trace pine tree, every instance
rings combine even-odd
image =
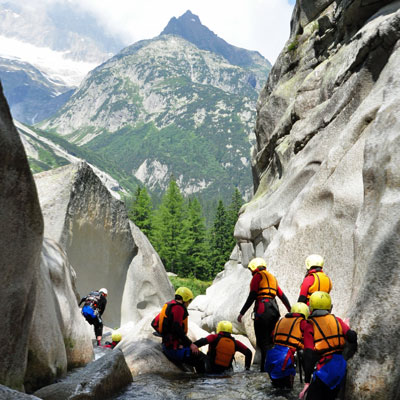
[[[236,187],[232,195],[232,199],[227,211],[228,217],[229,232],[229,236],[228,240],[230,243],[231,252],[235,245],[236,245],[236,241],[234,237],[234,231],[235,225],[238,219],[240,209],[243,204],[243,200],[239,191]]]
[[[184,266],[182,265],[183,251],[184,230],[183,223],[185,215],[184,200],[175,180],[171,178],[168,188],[163,197],[159,208],[155,214],[155,220],[152,238],[154,247],[162,260],[167,271],[180,274],[184,271]]]
[[[210,236],[210,247],[211,269],[213,275],[215,275],[223,269],[224,265],[229,258],[232,249],[230,245],[229,231],[230,227],[228,223],[228,217],[222,200],[220,200],[218,204],[214,221]]]
[[[186,276],[190,275],[203,280],[208,279],[210,276],[208,255],[209,257],[208,244],[206,234],[205,220],[202,214],[201,204],[197,198],[189,199],[187,217],[185,221],[185,228],[184,233],[185,237],[183,241],[184,249],[183,260],[185,268]]]
[[[152,222],[153,216],[152,204],[151,199],[145,187],[140,187],[140,186],[136,189],[133,200],[129,208],[128,213],[129,218],[136,224],[147,237],[150,237],[152,233],[153,221]]]

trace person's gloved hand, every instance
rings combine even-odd
[[[302,391],[300,392],[299,397],[300,400],[304,399],[306,393],[309,387],[310,383],[305,383]]]
[[[199,352],[199,350],[197,346],[193,343],[190,345],[190,349],[192,353],[197,355]]]

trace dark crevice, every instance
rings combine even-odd
[[[311,132],[305,136],[302,140],[296,141],[294,147],[294,151],[293,149],[294,154],[296,154],[300,152],[315,135],[319,133],[320,130],[316,130],[312,132]],[[319,128],[322,129],[322,128],[323,127]]]

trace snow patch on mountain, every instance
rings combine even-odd
[[[74,61],[70,59],[66,58],[68,52],[63,52],[55,51],[45,47],[39,47],[19,40],[14,38],[10,38],[0,35],[0,57],[27,62],[35,66],[47,75],[50,80],[61,86],[77,87],[81,82],[88,72],[96,67],[97,63],[82,62]]]

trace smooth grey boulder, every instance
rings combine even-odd
[[[93,350],[91,338],[93,329],[86,323],[77,306],[77,295],[75,291],[75,273],[69,264],[65,254],[59,245],[50,239],[45,239],[43,243],[39,276],[37,286],[38,290],[29,342],[28,362],[25,380],[25,388],[28,392],[32,392],[43,386],[53,383],[57,378],[64,377],[69,369],[85,365],[93,359]]]
[[[136,246],[136,253],[129,267],[123,294],[121,310],[121,326],[129,322],[129,321],[138,322],[148,314],[153,315],[158,313],[161,307],[165,302],[174,297],[174,290],[160,258],[147,238],[136,225],[130,222],[130,227],[133,239]]]
[[[13,390],[5,386],[1,385],[0,386],[0,399],[5,400],[40,400],[38,397]]]
[[[45,235],[60,243],[77,275],[76,287],[81,297],[85,296],[91,291],[106,287],[109,293],[107,306],[103,318],[105,324],[114,328],[121,324],[121,307],[123,323],[140,320],[145,314],[159,308],[173,293],[173,288],[167,276],[162,262],[147,238],[129,219],[123,203],[112,196],[90,166],[85,163],[78,163],[34,175],[45,220]]]
[[[356,252],[353,289],[351,299],[352,309],[350,315],[353,327],[359,334],[359,350],[350,364],[347,396],[357,396],[364,399],[398,399],[398,384],[400,377],[399,359],[400,345],[398,338],[398,330],[400,326],[400,317],[398,311],[398,301],[400,297],[400,142],[400,76],[398,69],[400,58],[400,49],[396,48],[380,76],[372,93],[375,100],[380,105],[375,118],[367,128],[363,167],[364,201],[363,206],[357,218],[354,243]]]
[[[34,175],[38,190],[39,198],[45,222],[45,236],[54,240],[62,246],[66,253],[69,261],[77,275],[77,290],[82,297],[87,295],[91,291],[106,287],[109,292],[107,307],[103,316],[105,323],[111,326],[119,326],[121,302],[127,271],[135,252],[135,245],[133,241],[128,220],[123,203],[113,197],[93,171],[86,163],[76,163]]]
[[[0,231],[0,269],[1,273],[0,288],[0,301],[1,305],[0,316],[1,325],[0,342],[0,383],[22,391],[27,360],[28,344],[37,290],[36,282],[39,271],[40,256],[43,234],[43,219],[34,182],[20,138],[13,124],[7,103],[4,97],[0,86]]]
[[[117,349],[110,350],[107,354],[86,366],[85,368],[74,371],[66,380],[43,388],[33,394],[44,400],[65,400],[104,399],[108,398],[132,382],[132,376],[121,351]]]

